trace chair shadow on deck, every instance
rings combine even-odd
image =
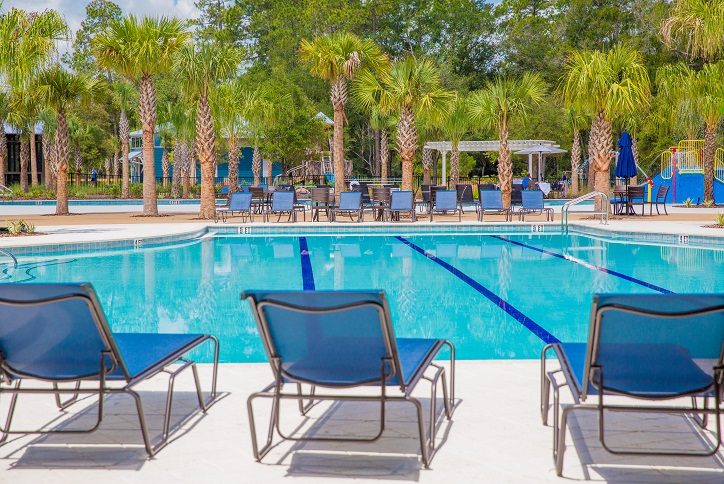
[[[287,477],[334,477],[338,478],[418,481],[420,472],[425,467],[419,458],[419,444],[416,440],[417,424],[414,407],[398,402],[390,402],[387,408],[386,428],[382,437],[372,445],[368,443],[343,443],[304,441],[278,441],[268,455],[266,465],[287,466]],[[290,418],[285,427],[286,432],[312,437],[346,434],[355,435],[375,435],[379,422],[379,410],[365,402],[335,401],[316,403],[311,411],[305,416],[300,416],[295,424]],[[445,419],[442,398],[438,398],[436,421],[436,446],[444,446],[454,421]],[[430,398],[419,398],[426,413],[430,411]],[[286,415],[293,415],[295,404],[286,402]],[[455,407],[462,401],[456,398]]]
[[[97,432],[82,434],[46,434],[34,437],[28,442],[19,445],[19,441],[27,439],[26,435],[14,435],[4,446],[5,454],[0,454],[1,459],[13,461],[10,469],[85,469],[140,470],[149,458],[143,446],[143,440],[138,427],[138,417],[133,399],[124,395],[107,395],[104,405],[104,420]],[[195,390],[184,391],[178,390],[175,394],[171,413],[169,443],[182,438],[191,431],[208,415],[204,412],[198,412],[198,400]],[[81,398],[74,406],[58,413],[56,418],[45,424],[44,428],[55,430],[70,430],[88,428],[96,421],[99,403],[91,396]],[[164,391],[138,391],[144,403],[149,433],[154,442],[161,438],[166,400]],[[228,393],[218,392],[215,403],[227,397]],[[34,396],[35,400],[52,400],[50,395]],[[18,412],[17,418],[32,419],[29,415]],[[77,411],[73,410],[87,402],[86,406]]]

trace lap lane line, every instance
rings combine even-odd
[[[299,241],[300,247],[301,266],[302,272],[303,290],[308,291],[316,291],[314,277],[308,249],[307,241],[306,237],[300,237]]]
[[[512,305],[495,294],[487,288],[458,269],[421,248],[405,238],[399,236],[395,236],[396,239],[408,246],[414,250],[447,270],[461,280],[477,291],[519,322],[547,344],[560,342],[558,339]]]

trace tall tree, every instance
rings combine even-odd
[[[578,196],[579,190],[579,178],[578,173],[582,160],[582,153],[581,132],[587,121],[586,116],[579,110],[573,106],[569,106],[565,111],[566,120],[573,134],[573,139],[571,151],[571,196],[574,198]]]
[[[92,39],[99,33],[106,29],[111,21],[119,21],[122,17],[122,11],[120,7],[113,2],[106,0],[91,0],[85,8],[86,18],[81,22],[80,29],[76,32],[73,44],[73,49],[65,54],[63,58],[75,71],[82,71],[90,73],[94,72],[96,67],[96,61],[93,54],[92,43]]]
[[[96,93],[100,86],[98,81],[84,74],[77,74],[71,73],[56,65],[40,73],[36,81],[35,87],[41,99],[57,114],[55,142],[57,152],[57,168],[56,215],[68,215],[67,176],[70,154],[70,140],[67,119],[67,115],[70,108],[79,104]]]
[[[7,138],[4,125],[10,112],[10,97],[6,92],[0,91],[0,170],[0,184],[4,185],[6,184],[5,175],[5,168],[7,161]]]
[[[243,88],[238,79],[224,83],[219,86],[213,99],[212,106],[219,133],[227,140],[228,158],[228,167],[229,199],[234,191],[238,191],[239,179],[238,163],[240,144],[241,139],[244,135],[243,102]]]
[[[465,135],[470,131],[471,125],[468,109],[468,103],[466,98],[458,96],[454,106],[451,110],[449,115],[442,126],[442,130],[445,137],[451,141],[450,174],[449,179],[451,186],[458,185],[460,173],[459,166],[460,157],[459,144]]]
[[[510,120],[515,116],[524,117],[528,106],[541,103],[546,91],[545,84],[538,74],[525,73],[521,78],[498,78],[488,82],[484,88],[471,94],[469,101],[469,114],[472,121],[485,127],[497,130],[500,142],[498,161],[498,181],[502,195],[504,207],[510,207],[511,199],[513,171],[511,153],[508,142]]]
[[[299,51],[301,59],[309,64],[310,71],[314,76],[330,81],[331,91],[330,99],[333,105],[334,113],[334,141],[333,152],[335,187],[336,194],[345,190],[345,167],[343,129],[345,119],[345,108],[348,96],[348,84],[362,68],[379,69],[387,65],[388,60],[386,56],[373,41],[361,39],[355,35],[344,31],[339,31],[335,33],[315,38],[312,42],[302,41]]]
[[[435,63],[428,59],[418,59],[410,55],[400,60],[393,62],[389,68],[382,71],[378,79],[371,70],[362,72],[353,87],[354,94],[360,104],[365,107],[378,106],[382,113],[399,113],[397,128],[397,147],[402,163],[402,190],[413,190],[412,182],[413,164],[418,145],[418,118],[424,116],[440,122],[447,117],[456,93],[445,90],[442,85],[439,69]]]
[[[669,18],[663,23],[662,32],[666,41],[672,48],[683,47],[683,52],[694,58],[699,58],[710,61],[724,54],[724,2],[713,0],[675,0],[671,9]]]
[[[262,169],[262,161],[259,146],[260,142],[267,134],[280,120],[281,106],[284,101],[275,98],[266,85],[262,85],[253,90],[243,90],[240,97],[242,115],[245,121],[245,132],[253,146],[252,169],[254,176],[254,184],[258,185],[260,181],[260,176]],[[272,174],[270,160],[268,168],[270,179]]]
[[[594,183],[595,190],[608,194],[610,177],[609,171],[613,145],[612,124],[616,119],[630,115],[649,105],[651,92],[649,76],[640,53],[622,45],[618,45],[607,52],[593,51],[573,52],[566,63],[566,74],[562,86],[564,102],[581,110],[592,113],[593,118],[589,140],[590,161],[596,173]],[[597,201],[597,210],[601,203]]]
[[[138,83],[139,93],[139,115],[142,127],[143,170],[144,216],[158,216],[155,170],[154,147],[154,139],[156,116],[156,92],[154,84],[154,76],[166,71],[172,66],[174,54],[185,44],[190,35],[185,21],[179,19],[166,17],[138,17],[130,15],[117,20],[112,20],[107,28],[93,39],[94,51],[98,62],[102,67],[116,71],[125,77]]]
[[[217,81],[228,77],[235,72],[241,59],[241,50],[228,48],[220,44],[199,43],[194,45],[189,44],[179,51],[176,60],[176,67],[180,73],[182,81],[188,93],[197,99],[196,146],[201,168],[201,196],[199,217],[203,219],[211,219],[215,217],[214,171],[216,164],[216,134],[214,126],[214,120],[209,99],[210,92],[215,86]]]
[[[119,111],[119,136],[121,148],[122,165],[121,168],[121,198],[126,199],[130,197],[130,162],[129,158],[130,144],[130,129],[128,113],[137,97],[137,92],[133,85],[128,82],[121,81],[112,83],[112,95],[113,101]]]

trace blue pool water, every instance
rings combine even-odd
[[[114,331],[149,332],[203,332],[215,334],[221,341],[221,360],[228,362],[264,361],[264,353],[247,303],[240,300],[240,292],[251,289],[328,290],[339,289],[384,289],[388,296],[397,336],[446,338],[454,342],[461,359],[536,358],[546,341],[585,341],[592,294],[599,292],[644,293],[724,292],[724,249],[647,245],[576,235],[488,235],[332,236],[213,236],[164,247],[20,259],[18,269],[5,268],[0,282],[92,282]],[[207,362],[209,355],[196,355]]]

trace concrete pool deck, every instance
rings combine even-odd
[[[150,461],[143,451],[133,402],[127,397],[113,395],[106,403],[106,420],[98,433],[82,436],[13,436],[0,450],[0,482],[133,482],[283,482],[403,482],[440,483],[495,482],[526,483],[575,481],[695,483],[724,482],[724,449],[711,458],[620,457],[606,453],[598,440],[596,415],[592,412],[578,412],[569,427],[563,478],[556,477],[552,455],[552,429],[541,424],[539,409],[539,362],[535,360],[460,361],[458,365],[456,395],[460,401],[451,423],[443,422],[439,431],[439,450],[429,471],[422,468],[409,408],[392,405],[389,429],[378,443],[363,445],[281,443],[259,464],[252,457],[245,398],[270,382],[272,376],[267,364],[221,364],[218,387],[223,397],[204,415],[187,416],[195,409],[189,380],[181,376],[172,421],[181,424],[168,446]],[[155,218],[136,217],[142,207],[117,211],[98,206],[84,206],[87,213],[62,217],[48,216],[54,207],[15,206],[12,213],[0,204],[0,220],[26,219],[47,235],[0,238],[0,247],[143,238],[197,232],[215,224],[196,219],[196,211],[186,206],[159,206],[160,211],[170,216]],[[648,232],[721,237],[724,248],[724,229],[705,228],[721,210],[669,208],[670,216],[614,217],[607,227],[582,215],[570,215],[573,223],[617,231]],[[695,445],[699,438],[711,439],[711,433],[691,433],[692,427],[681,418],[662,416],[643,419],[624,414],[610,420],[628,430],[612,432],[622,445]],[[17,416],[16,424],[59,426],[70,420],[87,423],[96,407],[90,397],[69,409],[69,415],[57,411],[51,396],[27,397]],[[158,435],[166,381],[162,376],[140,386],[152,430]],[[313,416],[338,424],[334,417],[344,417],[345,426],[369,428],[377,409],[342,406]],[[0,416],[3,422],[8,398],[0,399]],[[475,214],[467,214],[464,223],[475,223]],[[571,403],[569,393],[563,388],[563,403]],[[427,387],[419,385],[420,398],[425,398]],[[202,365],[202,378],[210,372],[209,365]],[[294,418],[297,414],[289,407],[284,414]],[[550,227],[557,230],[561,223],[558,219]],[[541,223],[541,216],[525,223]],[[654,433],[642,432],[653,427]]]

